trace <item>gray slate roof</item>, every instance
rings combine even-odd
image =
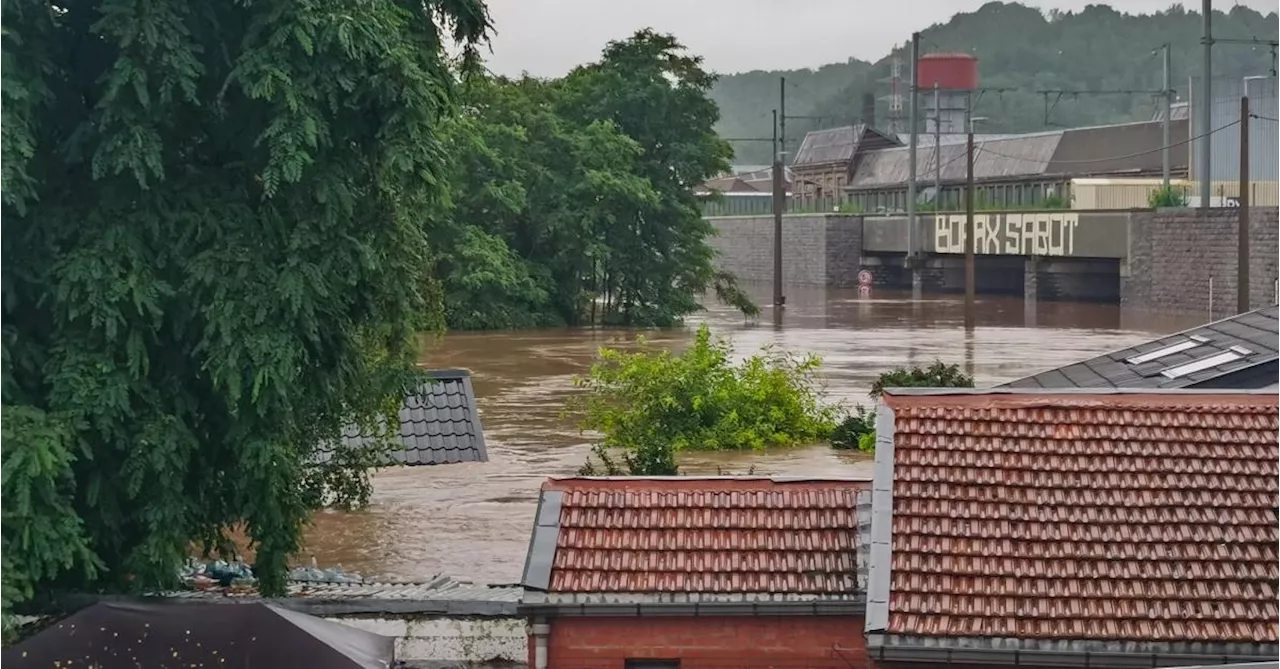
[[[975,135],[974,178],[978,181],[997,181],[1051,175],[1087,176],[1092,175],[1138,175],[1160,170],[1161,153],[1151,150],[1161,145],[1161,123],[1139,122],[1012,135]],[[910,148],[896,147],[864,151],[846,190],[868,190],[901,186],[908,182]],[[933,179],[937,164],[941,165],[940,180],[945,183],[962,183],[966,177],[966,136],[946,135],[935,149],[931,137],[921,134],[917,150],[917,178],[928,181]],[[1171,162],[1175,169],[1187,167],[1187,152],[1185,144],[1171,148]],[[1172,131],[1175,137],[1187,135],[1186,120],[1174,121]]]
[[[807,132],[792,162],[793,167],[815,166],[836,163],[848,164],[859,150],[871,150],[901,144],[898,140],[863,124],[852,126],[845,126]]]
[[[1058,389],[1067,388],[1105,388],[1154,389],[1197,388],[1264,389],[1275,385],[1277,378],[1278,340],[1280,336],[1280,307],[1271,306],[1203,325],[1128,348],[1010,382],[997,387]],[[1199,370],[1172,378],[1164,373],[1189,363],[1216,357],[1224,361]]]
[[[408,393],[399,412],[399,433],[402,449],[391,451],[390,456],[394,462],[407,465],[429,465],[488,460],[486,446],[477,410],[470,372],[459,368],[427,371],[432,380],[419,387],[416,392]],[[351,448],[365,447],[376,440],[377,434],[362,433],[356,426],[348,426],[343,433],[343,446]]]

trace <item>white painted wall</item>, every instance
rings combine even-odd
[[[426,660],[480,662],[501,660],[524,663],[528,661],[526,622],[523,618],[412,618],[331,617],[326,619],[379,634],[396,638],[396,659],[408,661],[422,661]]]

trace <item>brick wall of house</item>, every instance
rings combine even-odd
[[[1125,307],[1161,312],[1203,314],[1208,321],[1236,314],[1236,290],[1238,209],[1222,208],[1207,211],[1176,209],[1131,213],[1130,221],[1129,275],[1121,281],[1121,301]],[[1251,309],[1275,303],[1279,218],[1276,208],[1251,208],[1250,287]],[[1210,276],[1213,280],[1211,311],[1209,283]]]
[[[788,669],[866,669],[868,665],[861,617],[825,616],[764,617],[665,617],[555,618],[551,622],[547,664],[554,669],[624,669],[627,659],[680,659],[682,669],[750,669],[759,668]]]

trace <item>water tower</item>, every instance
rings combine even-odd
[[[968,131],[966,125],[972,93],[978,89],[978,62],[976,57],[963,53],[932,53],[921,56],[918,62],[919,99],[926,112],[926,129],[928,133],[939,132],[943,134],[960,134]]]

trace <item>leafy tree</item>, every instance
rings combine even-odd
[[[3,5],[3,597],[4,609],[50,587],[137,589],[171,586],[192,542],[209,548],[225,544],[231,528],[242,527],[256,548],[258,576],[265,594],[281,593],[287,557],[298,548],[302,526],[327,496],[360,497],[366,461],[351,453],[320,459],[318,450],[348,419],[370,420],[412,378],[412,331],[421,314],[433,313],[422,212],[435,207],[443,175],[437,130],[454,97],[450,64],[441,53],[445,39],[462,43],[467,63],[489,25],[480,0],[447,0],[429,5],[372,0],[354,14],[345,7],[311,3],[211,3],[98,1],[65,5],[16,0]]]
[[[751,315],[759,312],[728,274],[715,272],[707,239],[714,231],[701,217],[689,187],[725,167],[728,148],[712,132],[717,110],[705,94],[711,80],[671,37],[642,31],[630,40],[611,44],[600,62],[580,68],[562,80],[474,79],[465,88],[465,113],[448,127],[446,147],[450,154],[450,196],[433,224],[433,235],[446,241],[436,259],[451,327],[488,328],[594,322],[637,325],[669,325],[698,308],[697,298],[705,291]]]
[[[574,380],[581,391],[566,407],[580,418],[580,428],[601,434],[596,453],[605,472],[625,471],[633,475],[671,475],[676,473],[675,454],[682,450],[753,450],[776,446],[793,446],[825,439],[834,427],[835,408],[823,404],[816,376],[820,360],[813,356],[798,357],[768,348],[736,365],[731,362],[729,341],[713,339],[708,327],[702,325],[689,348],[680,354],[649,349],[642,337],[636,352],[605,348],[588,375]],[[622,451],[624,468],[609,458],[608,452]],[[600,471],[590,463],[584,472]]]
[[[1151,192],[1148,198],[1150,207],[1154,208],[1163,207],[1185,207],[1187,200],[1185,192],[1181,189],[1174,186],[1164,187],[1163,186]]]

